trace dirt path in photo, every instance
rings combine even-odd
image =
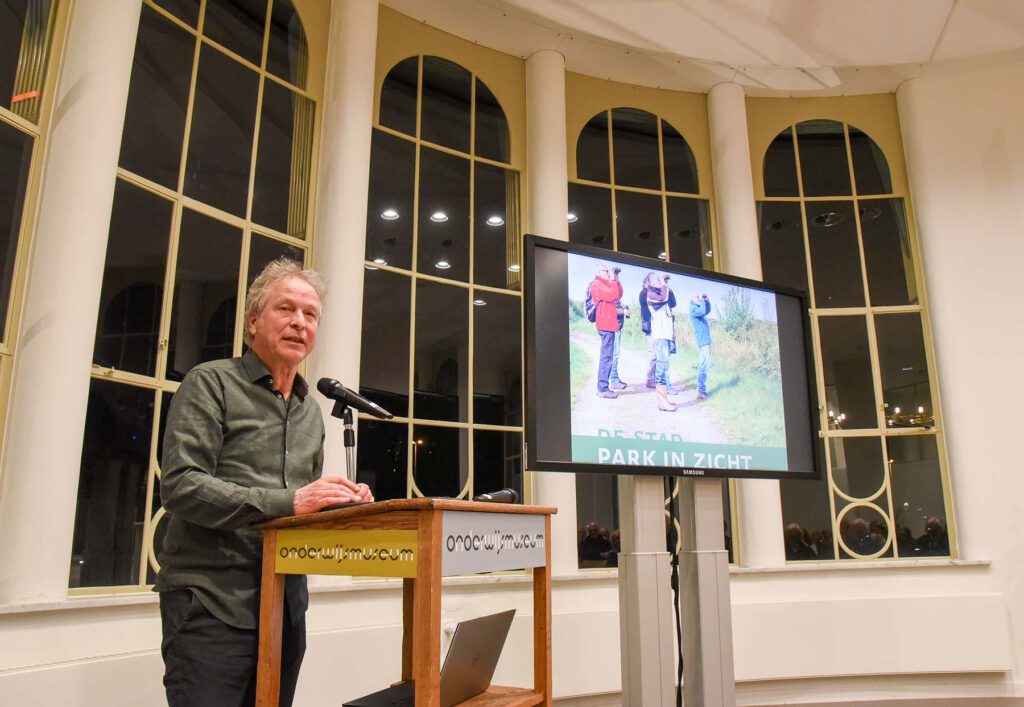
[[[706,413],[692,383],[692,374],[670,368],[670,377],[677,392],[668,398],[678,406],[675,412],[657,411],[657,395],[655,390],[646,387],[648,356],[646,352],[637,352],[621,346],[618,367],[619,378],[628,385],[626,389],[615,391],[619,397],[615,399],[600,398],[596,394],[596,363],[599,358],[599,342],[594,337],[576,332],[571,335],[572,340],[591,355],[594,365],[586,383],[575,402],[572,415],[572,434],[597,436],[598,429],[623,428],[630,437],[632,431],[641,431],[645,433],[678,434],[685,440],[696,440],[709,443],[728,443],[726,435]],[[688,374],[690,379],[689,386],[682,383]],[[671,362],[677,364],[677,357],[673,356]]]

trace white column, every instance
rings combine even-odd
[[[750,150],[743,87],[734,83],[722,83],[713,87],[709,93],[708,108],[721,263],[724,271],[730,274],[758,280],[762,278]],[[737,483],[741,559],[744,566],[759,567],[781,566],[785,562],[779,483],[773,480],[742,480]]]
[[[0,511],[0,602],[62,599],[66,596],[90,372],[115,178],[141,4],[119,0],[95,0],[72,8],[43,173],[37,222],[14,361],[14,375],[5,441]]]
[[[568,203],[564,57],[555,50],[541,50],[530,56],[526,61],[527,187],[527,233],[568,241]],[[576,541],[576,501],[575,476],[571,474],[534,472],[533,477],[533,504],[557,506],[559,512],[552,517],[552,574],[574,574],[578,572]]]
[[[316,347],[310,359],[309,378],[313,384],[322,376],[337,378],[347,387],[358,389],[361,333],[361,316],[368,189],[374,98],[375,57],[377,40],[378,4],[375,0],[334,0],[332,7],[321,141],[316,223],[313,250],[313,266],[328,279],[329,289]],[[325,474],[344,474],[346,470],[341,421],[330,417],[331,405],[317,395],[323,409],[327,431],[325,450]]]
[[[567,147],[565,101],[565,60],[562,54],[554,50],[541,50],[531,55],[526,61],[527,153],[527,233],[568,241],[569,235],[567,218],[568,206]]]

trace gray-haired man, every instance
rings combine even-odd
[[[246,299],[245,340],[252,348],[242,357],[199,364],[187,374],[172,401],[164,439],[160,496],[169,519],[159,558],[161,565],[156,584],[160,599],[163,633],[164,683],[170,707],[196,705],[241,706],[254,704],[258,641],[258,608],[262,547],[260,533],[247,529],[250,524],[276,517],[315,512],[330,504],[373,500],[368,488],[339,476],[322,477],[324,428],[322,415],[298,369],[315,345],[325,287],[322,276],[284,258],[270,263],[255,280]],[[305,647],[305,612],[308,600],[304,576],[288,576],[282,642],[281,706],[292,702]]]

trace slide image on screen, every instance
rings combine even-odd
[[[776,295],[772,291],[568,253],[568,301],[571,461],[597,464],[728,469],[787,470],[788,464]]]

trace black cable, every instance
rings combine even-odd
[[[679,560],[678,547],[673,543],[671,564],[672,568],[671,581],[673,592],[676,623],[678,654],[678,668],[676,698],[676,707],[682,707],[682,681],[684,668],[681,611],[680,607]]]

